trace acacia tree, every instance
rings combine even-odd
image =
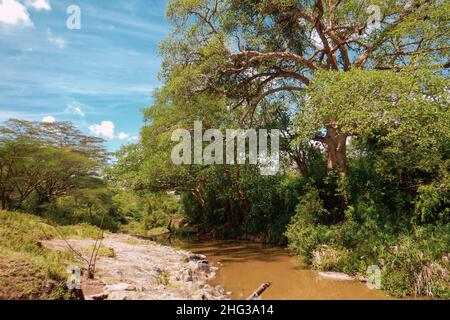
[[[78,187],[82,187],[87,177],[96,176],[100,173],[100,168],[109,156],[102,145],[103,140],[98,138],[85,136],[70,123],[64,122],[50,124],[20,120],[9,120],[0,129],[0,198],[2,202],[2,209],[18,209],[33,192],[37,195],[38,200],[41,204],[65,195],[71,190]]]
[[[349,71],[354,68],[380,70],[399,70],[403,68],[417,68],[430,67],[441,69],[447,65],[449,33],[448,24],[449,3],[445,1],[429,0],[402,1],[396,0],[264,0],[260,1],[246,0],[171,0],[167,16],[172,20],[175,30],[171,37],[161,45],[165,58],[161,75],[172,92],[169,99],[183,95],[187,98],[207,92],[225,96],[228,109],[232,111],[243,127],[268,118],[266,114],[275,112],[270,101],[282,101],[302,109],[299,102],[318,71]],[[328,154],[328,169],[339,169],[344,176],[348,165],[346,148],[349,132],[345,132],[334,118],[323,126],[325,135],[315,138],[325,146]]]

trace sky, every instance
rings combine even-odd
[[[110,151],[115,151],[122,145],[137,140],[142,123],[142,109],[152,105],[152,90],[161,86],[158,75],[162,59],[158,54],[158,43],[170,34],[170,24],[165,20],[166,0],[0,0],[0,122],[13,118],[44,122],[71,121],[83,132],[106,139],[106,145]],[[80,13],[78,21],[77,12],[72,5],[78,6]],[[81,29],[76,25],[79,20]]]

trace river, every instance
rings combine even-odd
[[[262,299],[281,300],[305,300],[313,299],[317,300],[340,299],[377,300],[391,298],[384,291],[370,289],[364,284],[357,281],[340,281],[325,279],[319,276],[318,272],[312,270],[305,266],[298,257],[291,255],[283,248],[249,242],[223,241],[183,241],[175,240],[171,245],[176,247],[205,255],[210,262],[219,266],[219,272],[216,278],[211,281],[211,285],[222,285],[226,291],[231,292],[232,299],[245,299],[264,282],[271,281],[273,285],[263,294]]]

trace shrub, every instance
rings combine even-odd
[[[348,254],[347,250],[330,247],[326,245],[319,245],[313,252],[312,266],[316,269],[328,271],[334,270],[338,270],[338,271],[342,270],[342,264]]]
[[[419,227],[413,234],[400,236],[396,245],[392,245],[384,258],[386,263],[383,269],[382,278],[382,287],[397,296],[416,295],[426,295],[438,297],[450,297],[449,269],[447,253],[448,247],[444,241],[449,235],[442,237],[442,228],[448,230],[448,226],[431,228],[427,226],[426,231]],[[437,240],[430,236],[434,230],[440,236]],[[440,245],[432,245],[435,241]]]
[[[320,245],[329,244],[334,237],[334,229],[325,225],[317,224],[320,219],[320,216],[327,214],[320,199],[317,190],[313,189],[302,198],[296,209],[296,214],[292,217],[291,222],[288,226],[285,235],[289,241],[289,248],[306,259],[306,262],[311,263],[313,259],[313,251]]]

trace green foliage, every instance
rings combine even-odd
[[[167,231],[174,219],[182,219],[181,215],[182,211],[176,194],[160,192],[156,193],[142,191],[138,192],[122,191],[117,194],[113,199],[114,204],[119,210],[119,214],[125,218],[125,221],[122,230],[128,233],[137,235],[146,236],[152,233],[163,232]]]
[[[58,225],[70,225],[83,223],[90,224],[112,231],[117,231],[125,219],[117,205],[113,201],[114,193],[109,189],[100,181],[99,183],[88,188],[78,189],[74,190],[67,195],[54,200],[54,201],[39,206],[40,215]]]
[[[86,178],[95,176],[107,158],[107,154],[102,145],[103,140],[93,137],[85,136],[70,123],[63,122],[50,124],[17,120],[8,120],[0,130],[0,166],[2,174],[0,178],[0,198],[3,209],[20,209],[33,194],[39,204],[47,203],[84,184]]]
[[[436,180],[429,184],[420,186],[417,191],[418,195],[415,204],[415,210],[417,223],[432,223],[445,224],[450,222],[450,183],[448,170],[449,164],[449,159],[443,161],[441,166],[442,170],[440,171]]]
[[[420,228],[410,235],[403,235],[398,237],[398,242],[390,247],[390,249],[383,258],[385,264],[382,275],[382,287],[398,296],[415,295],[432,295],[447,298],[450,296],[450,286],[448,281],[450,273],[450,269],[448,261],[448,244],[450,239],[448,234],[450,230],[448,226],[442,227],[434,227]]]
[[[448,80],[430,71],[426,70],[397,72],[376,70],[372,71],[356,69],[345,73],[337,72],[317,72],[313,83],[308,87],[308,98],[302,111],[298,115],[297,122],[301,133],[298,140],[310,139],[327,125],[333,123],[338,126],[342,132],[349,136],[371,136],[378,138],[380,143],[384,144],[384,156],[392,156],[400,154],[399,150],[407,148],[410,152],[403,152],[403,158],[398,159],[397,165],[403,164],[404,168],[411,165],[424,168],[437,165],[432,157],[439,147],[440,142],[448,141],[450,133],[446,124],[450,115],[446,104],[448,97]],[[413,162],[426,148],[433,153],[422,154],[423,161],[419,162]]]
[[[323,208],[323,203],[317,195],[317,190],[314,190],[304,196],[297,208],[297,213],[293,218],[287,229],[286,234],[291,249],[302,256],[315,267],[319,269],[342,271],[347,273],[364,275],[368,266],[373,265],[379,265],[382,269],[382,285],[384,289],[397,296],[414,295],[425,295],[432,294],[437,297],[447,297],[450,291],[448,280],[449,266],[448,262],[449,224],[416,226],[412,222],[413,220],[403,219],[402,215],[386,213],[389,207],[385,206],[378,206],[373,202],[366,203],[360,202],[347,209],[344,222],[336,224],[325,223],[322,214],[327,211]],[[410,212],[410,217],[415,214]]]
[[[49,123],[31,122],[20,120],[9,120],[0,129],[0,199],[3,209],[21,210],[39,215],[59,225],[76,224],[84,222],[103,227],[110,230],[117,230],[122,218],[118,213],[111,200],[114,194],[98,175],[108,159],[108,154],[102,144],[103,140],[98,138],[84,135],[70,123],[66,122]]]
[[[224,173],[219,166],[210,171],[209,181],[202,186],[202,194],[205,200],[205,207],[200,206],[198,202],[192,194],[185,193],[182,198],[186,218],[192,223],[201,225],[203,231],[217,237],[230,238],[244,236],[250,236],[266,242],[279,243],[285,243],[283,232],[299,199],[297,195],[303,188],[302,178],[289,175],[285,177],[273,176],[259,176],[259,169],[251,166],[243,166],[239,168],[229,166]]]
[[[307,192],[301,199],[296,209],[296,212],[287,228],[286,235],[289,241],[289,247],[295,251],[298,254],[304,257],[308,262],[312,262],[313,256],[313,251],[321,244],[328,243],[331,234],[329,229],[316,223],[320,219],[319,217],[327,213],[326,209],[323,207],[323,203],[319,197],[317,189],[313,189]]]
[[[157,277],[156,275],[155,281],[157,285],[166,286],[170,284],[170,273],[167,271],[163,270],[159,272],[158,271]]]

